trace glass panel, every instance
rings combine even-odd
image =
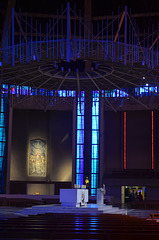
[[[83,153],[84,149],[84,145],[77,145],[77,158],[83,158],[84,157]]]
[[[78,116],[77,121],[77,129],[84,129],[84,116]]]
[[[97,116],[92,116],[92,128],[93,130],[98,129],[99,129],[99,117]]]
[[[99,156],[99,145],[92,145],[92,158],[98,158]]]
[[[99,140],[99,131],[95,130],[92,130],[92,144],[98,144]]]

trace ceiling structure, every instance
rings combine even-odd
[[[97,16],[99,9],[95,10],[94,6],[98,6],[96,1],[76,2],[75,6],[71,0],[70,4],[64,1],[58,2],[57,10],[55,3],[52,9],[53,14],[48,10],[31,12],[23,12],[29,9],[29,2],[21,4],[21,1],[9,0],[6,8],[3,27],[3,31],[1,34],[1,44],[0,55],[2,92],[6,84],[11,88],[14,86],[27,86],[32,89],[32,94],[36,90],[43,89],[56,92],[60,90],[72,90],[77,92],[80,97],[80,91],[86,91],[91,94],[94,90],[99,92],[111,109],[116,111],[120,107],[114,106],[114,96],[122,101],[122,106],[121,110],[128,107],[132,108],[131,103],[135,105],[136,109],[141,108],[147,109],[158,108],[158,83],[159,79],[158,68],[158,31],[156,20],[159,13],[152,11],[149,13],[134,12],[135,4],[131,13],[130,4],[122,9],[114,9],[115,13],[103,16],[104,10]],[[32,9],[35,10],[35,5],[32,3]],[[157,7],[157,1],[152,7]],[[149,26],[142,27],[149,22]],[[109,5],[108,13],[112,7]],[[151,17],[145,19],[148,14]],[[113,95],[115,90],[117,95]],[[59,3],[63,5],[59,7]]]

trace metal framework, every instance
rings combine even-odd
[[[85,19],[81,14],[81,10],[73,9],[68,4],[65,9],[61,8],[61,14],[57,10],[57,15],[53,15],[51,19],[49,14],[45,27],[33,17],[34,15],[17,13],[12,7],[12,14],[7,18],[5,26],[5,34],[3,34],[3,48],[0,49],[1,75],[2,83],[10,85],[27,86],[33,88],[32,92],[41,88],[49,90],[57,91],[61,89],[66,90],[74,90],[78,92],[85,90],[88,91],[99,90],[102,96],[105,97],[102,93],[103,90],[111,91],[117,89],[129,95],[129,99],[124,98],[124,103],[132,101],[132,102],[145,108],[150,107],[150,103],[154,103],[151,108],[156,107],[154,101],[150,101],[153,95],[158,101],[158,90],[154,92],[154,87],[158,87],[158,31],[149,32],[145,32],[143,40],[139,36],[139,30],[133,18],[125,7],[124,11],[115,16],[109,17],[92,18],[91,24],[89,21],[91,15]],[[149,100],[142,99],[141,94],[135,96],[135,88],[146,87],[148,83],[148,94]],[[113,101],[107,98],[105,102],[106,107],[116,111],[116,106],[112,107]],[[120,39],[120,33],[124,33],[124,39]],[[15,34],[18,29],[18,36]]]
[[[85,156],[81,153],[79,149],[84,151],[84,136],[88,137],[84,131],[83,119],[85,119],[82,109],[83,107],[87,113],[88,107],[93,119],[98,121],[98,125],[92,125],[91,131],[92,137],[89,147],[93,149],[97,148],[100,152],[99,139],[100,105],[101,99],[103,99],[105,110],[114,111],[121,111],[143,109],[158,109],[159,104],[159,84],[158,63],[159,59],[158,44],[158,29],[146,29],[140,34],[139,28],[134,18],[144,17],[144,14],[130,14],[126,7],[117,15],[98,17],[92,17],[89,10],[86,16],[82,16],[81,11],[75,7],[72,9],[68,1],[67,6],[62,7],[60,13],[57,9],[56,15],[30,14],[25,14],[20,12],[15,12],[13,7],[11,14],[6,18],[2,44],[0,51],[1,89],[1,95],[11,96],[9,100],[15,108],[25,108],[42,109],[46,111],[52,109],[73,109],[75,100],[77,105],[76,158],[76,179],[77,183],[84,183],[84,178]],[[99,173],[100,163],[99,154],[92,151],[90,155],[92,160],[90,165],[91,191],[93,196],[99,184]],[[85,105],[85,92],[88,99],[93,101]],[[97,133],[96,140],[93,139],[94,132]],[[45,23],[40,22],[41,18],[45,18]],[[83,134],[82,143],[79,134]],[[99,109],[96,109],[96,104],[99,105]],[[96,114],[93,113],[95,108]]]

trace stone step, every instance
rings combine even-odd
[[[16,214],[27,216],[29,215],[33,215],[49,213],[102,213],[121,214],[125,214],[125,210],[120,209],[117,207],[113,207],[110,205],[104,205],[88,204],[87,206],[79,207],[68,207],[54,204],[52,205],[42,205],[34,206],[30,208],[24,208],[23,210],[19,211],[15,211]]]

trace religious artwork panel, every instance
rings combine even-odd
[[[29,176],[35,176],[46,177],[47,167],[47,155],[46,142],[45,140],[37,139],[32,139],[34,140],[30,140],[30,146],[29,163]]]

